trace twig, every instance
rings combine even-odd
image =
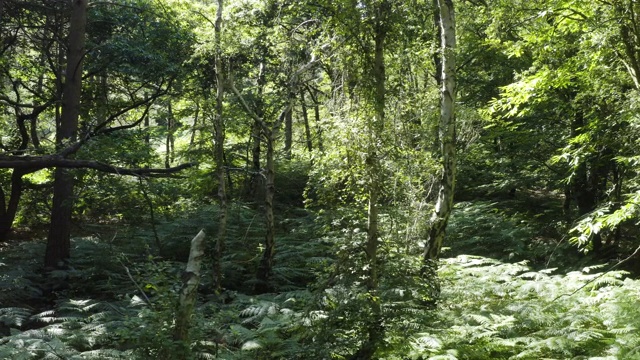
[[[640,246],[638,246],[634,252],[626,258],[613,265],[607,270],[599,275],[588,281],[584,284],[572,292],[560,295],[553,299],[543,310],[545,310],[550,307],[552,303],[561,298],[566,296],[567,297],[571,296],[605,275],[612,271],[613,269],[626,262],[636,255],[640,250]]]
[[[120,264],[124,267],[129,278],[140,292],[142,295],[145,301],[149,306],[149,307],[153,307],[151,302],[144,291],[143,290],[135,280],[130,273],[129,269],[123,262],[119,260]]]

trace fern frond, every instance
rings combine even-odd
[[[0,308],[0,324],[10,327],[21,327],[25,322],[31,315],[31,310],[25,308],[13,307],[7,308]]]

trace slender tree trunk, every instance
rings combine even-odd
[[[173,162],[174,158],[174,143],[175,141],[174,136],[174,130],[175,126],[174,125],[175,121],[174,116],[172,109],[172,104],[171,100],[168,100],[167,128],[166,146],[165,159],[165,167],[170,168]]]
[[[442,174],[437,201],[431,220],[431,225],[428,233],[423,256],[426,263],[437,259],[440,253],[445,234],[446,227],[453,207],[453,201],[456,173],[455,105],[456,93],[455,70],[455,51],[456,45],[454,5],[452,0],[437,0],[440,17],[440,23],[442,34],[441,40],[442,56],[442,71],[441,102],[439,132],[442,160]]]
[[[68,40],[69,42],[67,59],[66,76],[62,97],[62,113],[56,135],[57,147],[63,147],[65,142],[75,140],[77,131],[79,118],[82,80],[82,69],[84,50],[88,0],[71,0],[71,20]],[[45,267],[52,268],[64,266],[70,255],[70,237],[74,187],[74,177],[70,170],[60,168],[56,168],[54,178],[53,203],[50,227],[47,242],[45,257]]]
[[[310,152],[314,151],[313,150],[313,146],[312,141],[309,121],[307,107],[305,98],[304,94],[304,90],[300,92],[300,97],[302,112],[303,119],[305,131],[305,135],[307,150]]]
[[[266,235],[265,236],[265,247],[261,261],[256,275],[257,281],[254,290],[259,293],[265,292],[271,290],[269,280],[273,267],[273,263],[275,252],[275,224],[273,206],[274,208],[275,184],[275,165],[274,152],[275,140],[286,118],[292,111],[294,98],[298,84],[299,76],[305,71],[315,64],[315,57],[310,62],[303,66],[291,76],[289,83],[289,91],[286,105],[274,123],[267,123],[260,117],[254,114],[254,120],[260,124],[265,137],[266,145],[265,204]]]
[[[256,203],[260,203],[262,200],[264,193],[263,194],[264,183],[261,172],[261,153],[262,129],[260,123],[254,121],[251,128],[251,173],[249,179],[248,195],[250,199],[253,199]]]
[[[320,125],[320,115],[319,102],[317,96],[316,97],[313,93],[309,88],[309,93],[312,98],[313,104],[314,102],[314,118],[317,130],[316,132],[317,134],[317,139],[318,149],[320,152],[324,152],[323,143],[323,136],[322,129]]]
[[[291,159],[292,153],[293,133],[293,123],[292,110],[287,113],[285,119],[285,143],[284,150],[286,159]]]
[[[265,248],[258,269],[256,277],[258,279],[254,290],[258,293],[268,292],[270,290],[269,281],[273,266],[273,258],[275,254],[275,224],[273,206],[275,191],[275,171],[274,148],[274,133],[272,129],[265,134],[266,144],[266,172],[265,212],[266,231],[265,236]]]
[[[427,126],[430,126],[430,133],[432,136],[432,140],[430,148],[434,154],[441,152],[440,148],[441,144],[440,139],[440,122],[437,121]],[[440,17],[440,12],[438,0],[432,0],[433,6],[433,16],[436,39],[434,39],[434,42],[440,40],[442,43],[442,23]],[[434,78],[438,87],[442,87],[442,78],[443,80],[442,71],[443,61],[441,52],[435,51],[433,54],[433,61],[435,69]],[[442,96],[440,99],[440,107],[442,107]]]
[[[222,22],[223,0],[218,0],[218,5],[215,23],[215,36],[216,56],[215,60],[217,88],[215,109],[214,132],[215,143],[214,150],[214,155],[216,166],[216,175],[218,183],[218,197],[219,203],[218,230],[215,248],[214,261],[214,286],[217,292],[221,292],[222,280],[222,270],[221,265],[225,242],[227,218],[227,201],[225,181],[225,166],[224,153],[225,127],[223,115],[224,79],[223,73],[221,43],[221,32]]]
[[[150,144],[150,116],[148,112],[144,117],[143,124],[145,132],[144,133],[144,141],[147,146],[151,145]]]
[[[571,189],[570,193],[574,196],[576,204],[578,208],[578,216],[582,217],[596,209],[599,198],[599,190],[600,186],[599,181],[601,176],[606,177],[606,169],[605,174],[601,174],[603,167],[597,164],[602,160],[598,158],[594,159],[585,158],[581,160],[576,169],[574,174],[571,178]],[[573,136],[580,136],[585,125],[584,115],[581,104],[577,104],[577,109],[571,125],[571,132]],[[602,247],[602,235],[596,232],[591,239],[594,254],[598,254]]]
[[[265,196],[264,201],[266,227],[265,244],[263,255],[257,270],[256,277],[257,281],[254,290],[259,293],[269,291],[270,289],[269,278],[273,268],[273,261],[275,253],[275,224],[273,208],[273,204],[275,193],[275,167],[274,150],[275,140],[279,131],[287,116],[292,110],[292,105],[300,74],[311,68],[316,62],[315,57],[312,57],[311,61],[292,74],[290,79],[286,106],[274,122],[266,122],[262,117],[262,106],[259,102],[256,108],[260,111],[253,111],[233,84],[232,81],[230,88],[239,99],[246,110],[254,120],[254,126],[257,126],[260,133],[264,136],[266,148]],[[261,74],[263,70],[261,65]]]
[[[379,241],[379,228],[378,224],[379,216],[378,202],[381,190],[381,165],[377,149],[379,138],[384,130],[386,94],[386,79],[384,59],[385,53],[385,43],[387,32],[387,26],[385,18],[391,9],[391,4],[387,1],[383,1],[377,10],[379,20],[376,24],[374,37],[375,49],[372,76],[374,80],[374,108],[375,112],[373,120],[368,124],[369,140],[367,159],[365,166],[368,174],[368,224],[366,250],[367,267],[368,271],[366,282],[371,313],[371,317],[367,326],[367,339],[351,359],[366,360],[372,359],[384,338],[384,329],[382,317],[382,311],[378,293],[379,281],[379,261],[378,257]]]
[[[196,107],[191,134],[189,144],[189,149],[192,149],[195,144],[196,135],[200,110],[200,106],[199,102],[196,102]]]
[[[256,203],[260,203],[264,197],[264,181],[261,172],[260,160],[261,156],[262,128],[261,122],[264,117],[264,111],[263,94],[266,83],[265,72],[266,72],[264,59],[267,55],[267,49],[262,46],[262,59],[257,80],[258,92],[256,99],[255,114],[259,119],[255,119],[251,129],[252,155],[251,174],[249,188],[249,197],[253,199]]]
[[[225,166],[225,171],[227,178],[227,196],[231,198],[233,198],[234,190],[234,184],[232,180],[231,173],[229,170],[231,164],[229,162],[226,155],[226,152],[223,152],[223,158]]]

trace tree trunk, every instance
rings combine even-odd
[[[257,203],[261,203],[264,194],[263,190],[264,186],[264,182],[261,173],[261,151],[262,131],[260,123],[254,121],[251,128],[250,140],[251,142],[251,171],[249,179],[248,193],[248,197]]]
[[[606,178],[608,171],[609,170],[598,164],[601,160],[598,155],[595,159],[587,157],[583,159],[577,166],[569,184],[571,188],[570,192],[574,197],[578,210],[578,216],[582,217],[595,210],[598,204],[600,192],[600,181],[601,177]],[[585,122],[584,115],[581,104],[577,104],[578,108],[571,124],[571,137],[578,136],[582,133],[585,126]],[[602,249],[602,237],[600,233],[594,233],[591,239],[592,247],[595,255]]]
[[[291,159],[292,153],[293,133],[293,123],[292,110],[287,113],[285,119],[285,143],[284,150],[286,159]]]
[[[311,134],[309,121],[307,108],[304,94],[304,90],[300,92],[300,97],[302,112],[303,119],[305,131],[305,135],[307,150],[312,153],[313,149]]]
[[[442,85],[442,77],[443,63],[442,54],[436,50],[432,56],[435,69],[434,78],[439,89]],[[440,17],[440,11],[438,3],[438,0],[432,0],[433,8],[433,16],[436,39],[433,40],[435,42],[442,39],[442,23]],[[430,146],[434,154],[439,153],[441,144],[440,137],[439,121],[437,121],[428,125],[433,139]],[[442,106],[441,102],[443,98],[440,98],[440,107]]]
[[[309,89],[309,93],[312,98],[312,100],[314,104],[314,118],[317,130],[316,132],[317,134],[317,139],[318,149],[320,152],[324,152],[323,143],[322,133],[322,129],[320,125],[320,117],[319,102],[317,96],[315,96],[311,90],[312,89]]]
[[[183,284],[179,294],[179,301],[175,318],[174,335],[173,333],[174,340],[179,341],[181,346],[185,348],[181,353],[181,359],[187,359],[190,347],[189,338],[189,332],[192,314],[197,298],[197,291],[200,280],[200,272],[203,256],[204,258],[204,242],[205,234],[202,230],[191,240],[190,253],[186,269],[182,276]]]
[[[218,0],[218,5],[215,23],[215,37],[216,55],[215,62],[217,87],[214,126],[214,137],[215,141],[214,150],[214,157],[216,165],[216,175],[218,183],[219,214],[218,217],[218,228],[214,258],[214,287],[217,292],[220,292],[222,287],[222,271],[221,264],[225,243],[227,216],[227,201],[225,181],[225,164],[224,153],[225,127],[223,115],[224,80],[222,63],[221,38],[222,15],[223,7],[223,0]]]
[[[267,55],[267,49],[261,46],[262,55],[262,60],[259,67],[259,71],[257,81],[258,89],[254,108],[257,119],[254,119],[251,130],[250,139],[252,147],[251,152],[251,172],[249,180],[248,194],[256,203],[260,203],[264,196],[264,182],[260,172],[261,168],[260,165],[262,133],[262,123],[264,116],[264,111],[263,94],[266,83],[265,73],[266,71],[265,59]]]
[[[7,240],[7,237],[12,228],[18,208],[19,202],[22,194],[23,186],[23,178],[24,172],[14,169],[11,178],[11,190],[8,204],[5,204],[5,193],[0,189],[0,242]]]
[[[174,136],[174,130],[175,126],[174,125],[175,121],[174,116],[172,109],[172,104],[171,100],[168,100],[167,128],[166,146],[165,159],[165,167],[170,168],[173,162],[174,158],[174,143],[175,141]]]
[[[199,102],[196,102],[196,107],[195,112],[192,129],[191,130],[191,134],[189,144],[189,149],[193,148],[195,144],[196,134],[198,125],[198,121],[200,110],[200,106]]]
[[[440,120],[439,129],[440,147],[442,158],[442,176],[440,180],[439,192],[434,212],[431,219],[431,225],[428,232],[423,256],[425,263],[437,259],[440,253],[445,234],[446,227],[453,207],[453,197],[455,185],[456,170],[455,125],[455,100],[456,96],[455,67],[455,49],[456,45],[455,32],[455,20],[453,0],[437,0],[440,15],[442,59],[442,73]]]
[[[292,103],[300,74],[311,68],[316,62],[315,57],[312,57],[311,61],[292,74],[289,82],[288,95],[286,101],[286,105],[276,120],[272,122],[266,122],[262,117],[262,105],[258,100],[256,107],[257,111],[253,111],[241,94],[235,87],[232,81],[230,83],[230,88],[238,98],[247,112],[254,119],[254,127],[258,128],[254,133],[262,134],[265,140],[266,152],[265,193],[264,202],[266,227],[265,244],[263,255],[257,270],[256,277],[257,281],[253,290],[259,293],[265,292],[270,290],[269,278],[272,271],[275,252],[275,225],[273,209],[273,203],[275,192],[275,167],[274,150],[275,140],[279,131],[287,116],[292,110]],[[261,73],[264,71],[263,66],[261,65]],[[261,95],[260,89],[258,94]],[[260,139],[256,135],[255,138]]]
[[[147,146],[150,146],[150,116],[148,112],[145,114],[143,122],[144,131],[144,141]]]
[[[269,278],[271,274],[273,266],[273,258],[275,254],[275,224],[273,207],[273,203],[275,192],[275,171],[274,148],[274,135],[273,130],[265,134],[266,142],[266,172],[265,213],[266,230],[265,237],[265,246],[261,260],[258,269],[256,277],[257,281],[255,288],[256,293],[262,293],[270,291]]]
[[[371,314],[367,326],[367,339],[352,358],[365,360],[372,359],[384,338],[384,330],[381,305],[378,293],[379,281],[379,261],[378,257],[379,241],[379,228],[378,224],[379,216],[378,202],[381,190],[381,165],[377,148],[380,137],[384,130],[386,97],[386,79],[384,59],[385,53],[385,43],[387,31],[386,17],[391,10],[391,4],[387,1],[383,1],[376,10],[378,19],[374,28],[375,32],[374,36],[375,48],[372,77],[374,81],[374,117],[368,124],[369,137],[368,152],[365,166],[368,176],[367,184],[368,190],[368,217],[367,242],[365,247],[368,273],[366,283]]]
[[[74,0],[70,2],[72,7],[68,42],[69,40],[65,82],[62,97],[62,111],[59,125],[56,135],[57,148],[62,148],[66,142],[75,140],[77,131],[79,118],[82,80],[82,69],[85,41],[85,36],[87,13],[87,0]],[[54,178],[53,203],[50,228],[48,235],[45,257],[45,267],[52,268],[64,266],[70,255],[70,236],[74,186],[74,178],[69,169],[56,168]]]

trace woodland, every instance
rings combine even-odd
[[[0,0],[0,359],[338,359],[343,360],[640,359],[640,170],[640,2],[625,0]]]

